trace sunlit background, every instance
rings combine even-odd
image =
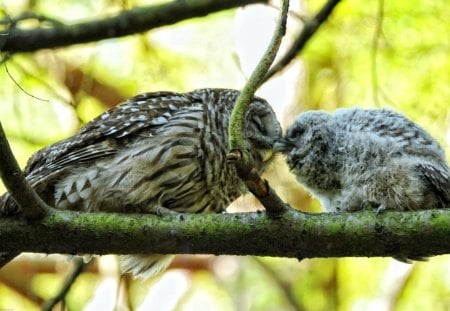
[[[18,54],[0,67],[0,118],[18,161],[23,166],[34,151],[74,133],[80,126],[105,110],[140,92],[165,90],[184,91],[205,87],[242,88],[270,38],[277,14],[276,2],[273,7],[256,5],[209,15],[138,35],[28,54]],[[166,273],[145,281],[120,276],[116,256],[104,256],[91,263],[76,281],[65,302],[68,310],[431,310],[450,310],[450,256],[441,256],[409,265],[386,258],[308,259],[304,260],[223,256],[180,256]],[[403,112],[435,136],[449,154],[450,128],[450,7],[447,0],[408,0],[378,1],[347,0],[341,3],[328,21],[309,43],[304,52],[282,73],[263,86],[258,93],[272,104],[285,129],[299,112],[314,109],[334,110],[339,107],[387,107]],[[24,254],[0,271],[0,310],[38,310],[42,303],[56,294],[72,266],[65,256]],[[3,16],[16,16],[25,11],[31,11],[69,23],[112,15],[124,9],[162,1],[105,0],[99,1],[2,0],[0,4]],[[319,212],[321,206],[297,185],[280,158],[266,176],[280,195],[294,207],[304,211]],[[325,1],[292,1],[287,35],[284,40],[283,51],[301,30],[303,20],[316,12]],[[256,210],[256,201],[250,197],[238,199],[229,211]],[[38,22],[30,21],[21,27],[36,27]]]

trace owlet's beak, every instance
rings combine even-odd
[[[285,154],[291,151],[294,146],[289,140],[282,138],[281,137],[274,145],[274,149],[273,147],[274,152],[280,152]]]

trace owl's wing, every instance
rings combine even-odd
[[[450,179],[448,170],[444,170],[433,165],[428,163],[422,163],[417,165],[417,168],[422,174],[431,187],[433,191],[437,194],[442,201],[443,205],[447,205],[450,204]]]
[[[30,159],[24,171],[32,184],[43,178],[46,174],[55,173],[74,163],[84,162],[114,154],[119,150],[121,144],[126,143],[142,130],[146,129],[145,136],[152,136],[159,127],[169,122],[170,118],[184,107],[193,105],[197,99],[193,95],[170,92],[154,92],[141,94],[129,99],[122,104],[106,112],[89,122],[73,136],[45,148],[35,153]]]

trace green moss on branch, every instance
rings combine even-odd
[[[280,16],[270,43],[267,49],[243,89],[237,100],[230,119],[229,130],[229,150],[244,150],[244,132],[245,114],[250,103],[257,89],[262,83],[265,75],[273,62],[281,44],[281,41],[286,31],[287,16],[289,5],[289,0],[283,0],[280,12]]]
[[[199,215],[184,214],[161,217],[149,215],[108,214],[83,213],[67,211],[54,211],[40,222],[28,224],[23,220],[0,219],[0,250],[10,252],[76,253],[115,254],[138,253],[187,253],[272,256],[301,258],[310,257],[379,256],[412,257],[450,253],[450,210],[427,210],[415,212],[386,212],[378,216],[372,211],[336,214],[305,214],[291,209],[279,217],[273,218],[264,213],[217,214]]]

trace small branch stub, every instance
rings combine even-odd
[[[264,179],[260,176],[255,168],[246,164],[242,156],[242,151],[233,148],[227,156],[228,161],[235,164],[239,177],[243,180],[250,191],[263,205],[269,214],[278,214],[285,211],[289,208],[269,185],[268,181]]]

